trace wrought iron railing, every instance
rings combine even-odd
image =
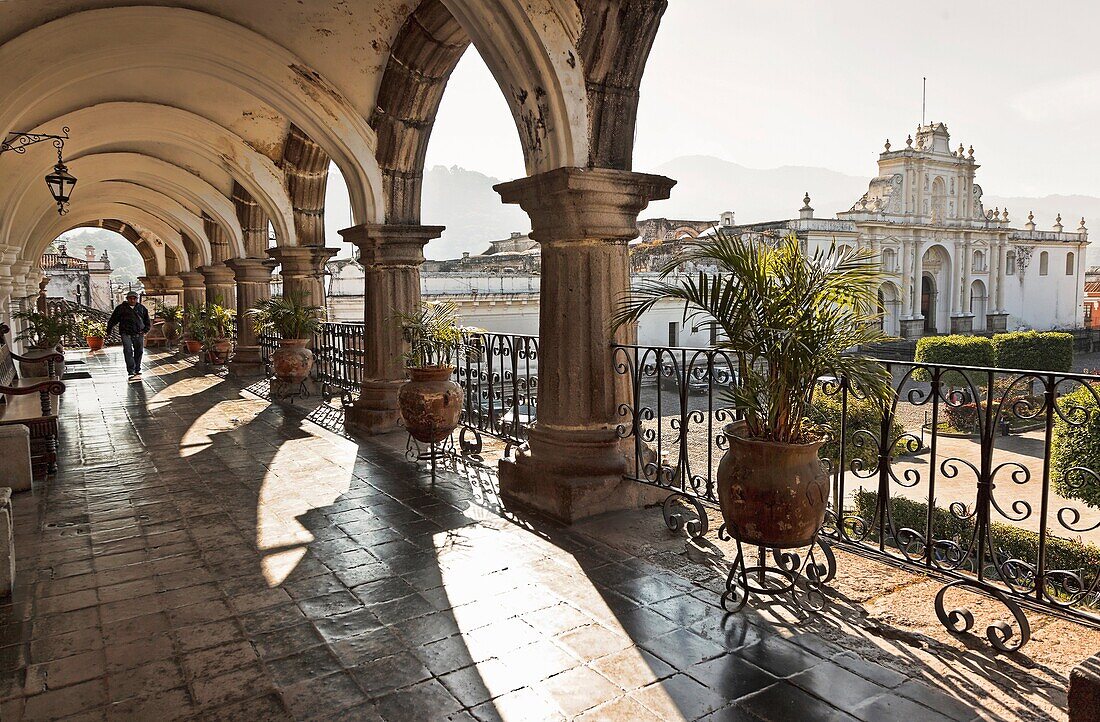
[[[1100,509],[1088,506],[1100,497],[1100,470],[1091,460],[1052,457],[1055,436],[1100,430],[1100,376],[881,361],[892,374],[896,397],[885,404],[869,400],[844,378],[820,378],[815,395],[816,420],[831,431],[822,455],[831,470],[833,492],[824,534],[836,544],[950,579],[935,599],[936,612],[945,627],[960,633],[974,626],[973,614],[964,607],[948,607],[946,596],[952,588],[964,587],[992,596],[1008,609],[1016,626],[997,620],[986,629],[990,643],[1002,650],[1019,649],[1031,635],[1024,607],[1036,606],[1092,624],[1100,624]],[[627,378],[630,396],[620,406],[619,436],[633,441],[636,463],[628,478],[669,491],[663,509],[666,525],[699,538],[708,533],[706,507],[718,507],[717,468],[727,445],[723,428],[738,417],[721,392],[737,381],[735,357],[721,350],[619,346],[614,348],[616,372]]]
[[[70,315],[77,319],[86,318],[101,322],[106,326],[112,313],[57,297],[51,297],[46,300],[48,314],[52,316],[61,315]],[[78,331],[73,334],[67,335],[63,342],[66,348],[83,348],[87,346],[86,338]],[[106,345],[113,345],[122,343],[118,328],[116,326],[105,339]]]
[[[469,336],[467,350],[454,358],[456,380],[463,388],[464,406],[459,433],[459,444],[464,453],[482,453],[484,434],[505,441],[505,455],[526,440],[528,429],[536,418],[538,386],[538,353],[539,341],[537,336],[480,332]]]
[[[325,322],[314,336],[311,346],[315,358],[311,378],[320,385],[322,396],[327,400],[338,396],[344,404],[350,403],[359,392],[363,376],[364,355],[367,348],[363,323]],[[258,337],[262,362],[270,369],[272,354],[278,349],[280,338],[277,333],[262,333]]]

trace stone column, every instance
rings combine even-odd
[[[364,224],[339,231],[345,240],[355,244],[359,250],[359,260],[364,270],[364,310],[365,338],[363,379],[359,398],[346,410],[345,427],[351,432],[362,435],[372,435],[392,431],[400,426],[397,394],[406,377],[403,357],[405,346],[400,326],[394,319],[394,314],[412,312],[419,308],[421,300],[420,267],[424,259],[423,247],[429,241],[440,236],[445,227],[440,226]]]
[[[205,298],[207,303],[214,303],[232,309],[236,307],[236,289],[233,272],[225,263],[215,263],[198,268],[204,279],[205,285]]]
[[[258,302],[270,297],[271,275],[276,264],[273,259],[255,258],[234,258],[226,261],[225,265],[232,271],[236,284],[237,341],[233,356],[229,364],[229,372],[241,375],[256,374],[262,373],[264,369],[258,339],[248,312]]]
[[[180,272],[178,276],[181,280],[183,284],[183,294],[182,301],[185,308],[194,305],[203,306],[206,301],[205,278],[200,272],[196,271]]]
[[[918,337],[922,334],[923,322],[914,306],[919,309],[919,305],[913,302],[919,298],[920,289],[919,280],[914,273],[914,246],[916,245],[912,239],[903,239],[901,259],[902,265],[902,299],[901,318],[899,324],[900,335],[904,338],[913,338]]]
[[[500,493],[506,503],[532,508],[566,523],[613,509],[633,508],[652,500],[647,486],[622,480],[633,456],[616,434],[617,404],[628,401],[628,379],[613,372],[611,343],[633,340],[628,329],[613,333],[610,319],[630,287],[627,242],[637,236],[636,218],[650,201],[667,198],[674,181],[666,177],[603,169],[562,168],[495,186],[505,203],[517,203],[532,217],[532,237],[541,244],[539,382],[538,419],[529,432],[529,448],[500,463]]]
[[[969,299],[969,288],[970,270],[972,263],[972,252],[970,240],[966,238],[965,242],[955,244],[956,251],[962,250],[953,268],[952,279],[953,287],[951,295],[952,304],[951,323],[951,333],[964,334],[971,333],[973,327]]]
[[[326,264],[340,249],[317,246],[281,246],[267,250],[267,254],[281,265],[280,275],[282,280],[283,295],[300,291],[304,293],[307,303],[325,307],[324,276]]]
[[[989,275],[991,287],[988,292],[987,306],[991,309],[987,312],[986,329],[992,332],[1005,331],[1007,327],[1007,314],[1004,309],[1004,287],[1006,280],[1005,276],[1006,270],[1005,266],[1007,253],[1009,249],[1007,238],[1000,238],[993,242],[996,251],[992,254],[994,258],[995,267]]]
[[[145,276],[138,279],[142,284],[146,291],[146,295],[158,297],[174,296],[178,299],[182,298],[184,287],[183,281],[179,276],[171,275],[165,275],[161,276]]]

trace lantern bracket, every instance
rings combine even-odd
[[[17,131],[10,131],[7,138],[0,142],[0,154],[10,151],[20,154],[24,154],[29,146],[48,140],[52,142],[58,154],[58,159],[60,164],[65,140],[69,139],[69,127],[64,126],[60,135],[21,132]]]

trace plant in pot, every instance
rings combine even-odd
[[[833,248],[807,256],[794,236],[776,239],[720,232],[712,237],[687,244],[682,253],[663,269],[660,279],[643,282],[624,300],[615,317],[616,327],[636,322],[655,305],[670,300],[684,303],[685,324],[718,329],[718,346],[737,360],[737,382],[723,392],[723,398],[743,419],[724,428],[729,445],[716,473],[720,505],[729,533],[741,541],[769,548],[793,548],[811,544],[823,523],[829,496],[828,476],[818,454],[829,430],[811,422],[813,399],[822,377],[846,378],[862,397],[886,404],[893,396],[889,372],[875,360],[848,352],[851,348],[883,340],[878,325],[877,292],[883,278],[876,259],[868,249]],[[670,279],[687,262],[707,270]]]
[[[79,333],[84,337],[89,349],[94,352],[103,348],[106,336],[106,325],[101,321],[91,317],[85,316],[78,321]]]
[[[64,352],[62,344],[65,339],[79,336],[79,331],[76,319],[72,313],[59,309],[51,315],[33,311],[20,311],[12,314],[13,318],[24,322],[24,327],[14,340],[27,342],[27,352],[24,356],[29,359],[20,361],[21,374],[25,377],[40,377],[48,375],[49,361],[35,361],[35,357]],[[60,376],[64,370],[60,368],[55,368],[55,375]]]
[[[279,296],[259,301],[249,312],[257,335],[278,335],[279,347],[271,357],[275,377],[278,381],[288,384],[301,384],[308,376],[315,360],[309,346],[315,333],[319,329],[324,312],[322,307],[309,304],[305,292],[292,292]]]
[[[201,353],[207,338],[204,306],[196,304],[190,304],[184,309],[183,316],[185,335],[185,346],[188,353]]]
[[[459,423],[463,400],[461,387],[451,379],[453,368],[449,361],[465,348],[465,330],[458,324],[457,307],[453,302],[425,303],[417,312],[397,315],[408,350],[405,357],[410,380],[400,387],[398,396],[400,411],[409,434],[419,442],[433,444],[447,439]]]
[[[158,304],[155,316],[163,321],[163,331],[166,342],[169,346],[175,346],[178,342],[181,336],[184,313],[184,309],[179,306],[175,305]]]
[[[223,364],[228,362],[232,349],[232,337],[235,323],[233,311],[216,303],[207,303],[202,313],[205,336],[204,348],[207,362],[217,364]]]

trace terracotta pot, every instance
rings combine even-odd
[[[823,523],[829,496],[829,479],[818,453],[824,441],[802,444],[786,444],[754,440],[745,437],[746,430],[743,422],[726,425],[724,430],[729,446],[718,468],[717,477],[720,506],[729,533],[744,543],[774,548],[795,548],[809,545]]]
[[[231,339],[225,338],[221,338],[212,340],[206,350],[206,358],[209,363],[218,364],[224,364],[228,362],[230,354],[232,350],[232,343]]]
[[[203,343],[197,340],[187,339],[185,343],[186,348],[189,353],[197,353],[201,351],[203,347]]]
[[[300,384],[307,378],[314,362],[314,355],[309,347],[310,339],[280,339],[279,348],[272,354],[272,364],[277,381],[293,384]]]
[[[162,329],[167,343],[172,344],[176,343],[179,339],[181,330],[180,324],[167,321],[163,323]]]
[[[94,351],[101,350],[104,345],[104,338],[96,336],[86,336],[85,339],[88,346],[89,350]]]
[[[399,394],[399,407],[406,427],[411,436],[422,443],[435,443],[446,439],[458,425],[463,403],[461,387],[451,379],[453,366],[431,366],[409,369],[410,380],[400,387]]]

